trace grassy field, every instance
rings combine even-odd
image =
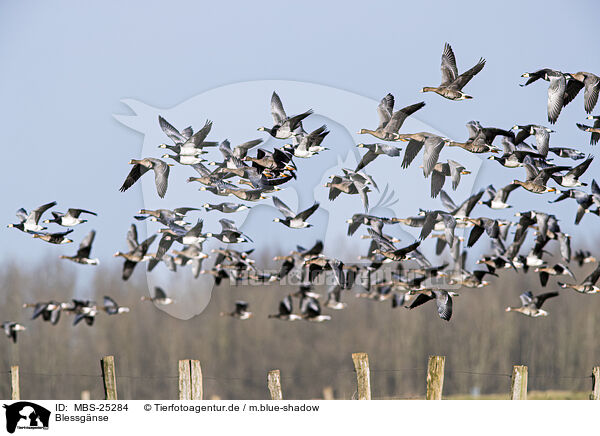
[[[589,400],[590,393],[583,391],[560,391],[550,390],[548,391],[534,391],[528,392],[527,396],[528,400]],[[490,394],[477,396],[467,395],[455,395],[444,397],[444,399],[453,400],[509,400],[509,393],[505,394]]]

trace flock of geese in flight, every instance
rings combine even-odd
[[[347,307],[343,295],[358,286],[357,297],[390,302],[392,306],[412,309],[435,300],[439,317],[448,322],[452,315],[453,298],[461,287],[476,288],[487,286],[486,276],[497,276],[502,268],[538,272],[542,288],[546,286],[550,277],[569,276],[575,283],[558,282],[557,286],[586,294],[599,293],[600,266],[578,284],[568,265],[572,260],[581,265],[597,261],[589,252],[579,251],[571,255],[570,236],[561,231],[557,217],[545,211],[517,212],[518,221],[470,216],[476,205],[495,210],[510,208],[509,194],[520,188],[537,195],[560,190],[560,194],[549,203],[572,199],[578,204],[575,225],[588,213],[600,215],[600,187],[592,179],[589,192],[581,179],[594,159],[575,149],[550,146],[551,128],[539,125],[516,125],[509,130],[483,126],[477,121],[467,122],[468,139],[459,143],[429,132],[399,133],[406,118],[426,106],[423,101],[394,111],[395,97],[388,93],[377,106],[380,123],[374,130],[364,128],[357,132],[384,141],[357,145],[366,151],[355,170],[345,168],[326,183],[331,202],[342,194],[359,196],[365,210],[347,220],[349,237],[364,226],[371,241],[368,251],[351,265],[324,255],[321,240],[308,249],[298,246],[297,250],[274,259],[282,263],[277,274],[266,274],[257,269],[251,255],[254,249],[236,250],[230,245],[253,242],[231,219],[220,218],[221,231],[204,232],[202,218],[190,223],[186,215],[202,210],[194,207],[138,211],[135,221],[151,220],[164,225],[157,233],[139,242],[135,223],[130,226],[126,240],[128,251],[114,253],[123,259],[122,279],[127,281],[138,264],[147,261],[149,272],[161,262],[171,271],[190,265],[193,276],[212,274],[217,286],[226,278],[236,285],[246,278],[265,284],[283,281],[289,274],[301,279],[298,292],[285,296],[270,318],[322,322],[332,317],[323,313],[320,294],[314,290],[319,276],[326,276],[331,282],[323,306],[336,311]],[[254,156],[249,153],[263,142],[260,138],[232,147],[229,141],[207,141],[213,124],[209,120],[196,133],[190,126],[180,131],[159,115],[159,125],[173,144],[158,145],[169,152],[160,158],[149,157],[129,160],[132,167],[119,191],[125,192],[149,171],[154,175],[157,195],[162,198],[167,193],[170,169],[175,163],[193,168],[197,175],[186,180],[215,196],[234,197],[244,202],[214,202],[201,205],[205,212],[217,211],[226,216],[252,207],[248,203],[270,199],[281,214],[273,220],[295,230],[310,227],[310,217],[320,206],[318,202],[303,211],[294,211],[273,194],[298,175],[294,158],[311,159],[328,150],[323,144],[329,132],[325,125],[307,133],[302,124],[313,112],[309,110],[289,117],[275,91],[271,100],[272,126],[257,129],[287,143],[270,151],[258,147]],[[377,188],[376,180],[364,171],[374,159],[400,158],[402,142],[407,143],[399,166],[407,169],[422,151],[423,176],[430,179],[432,199],[439,196],[444,209],[419,211],[417,215],[404,218],[369,215],[368,193]],[[490,154],[488,158],[509,169],[524,168],[526,177],[501,187],[487,186],[457,205],[443,188],[448,176],[455,190],[464,175],[471,173],[456,160],[439,161],[443,147],[459,147],[469,153]],[[541,79],[548,82],[547,121],[555,125],[563,107],[572,102],[583,88],[584,109],[589,115],[596,105],[600,88],[600,77],[587,72],[567,73],[546,68],[522,75],[525,87]],[[51,244],[69,244],[72,230],[97,213],[72,207],[65,213],[51,211],[52,219],[39,220],[57,202],[51,202],[28,212],[22,208],[17,211],[18,223],[9,226]],[[76,298],[69,302],[48,301],[24,304],[37,317],[56,325],[62,312],[74,315],[74,325],[83,320],[90,326],[99,312],[115,315],[130,311],[106,295],[102,305]],[[441,65],[442,81],[438,87],[424,87],[420,92],[434,92],[449,100],[471,99],[462,89],[485,67],[485,60],[459,75],[452,47],[445,43]],[[556,291],[534,295],[528,291],[520,295],[521,305],[505,309],[533,317],[549,315],[542,307],[546,300],[560,294]],[[461,242],[472,248],[485,232],[493,250],[476,262],[483,267],[472,272],[465,269],[466,250],[461,251]],[[59,257],[84,265],[98,265],[99,261],[90,255],[96,231],[90,231],[81,241],[76,254]],[[398,224],[422,229],[417,241],[399,248],[399,240],[384,234],[384,227]],[[418,249],[426,238],[435,239],[437,256],[449,247],[454,264],[433,265]],[[214,250],[214,268],[202,270],[203,261],[210,256],[201,249],[207,238],[217,238],[225,247]],[[220,314],[244,320],[253,316],[246,301],[236,301],[233,311]],[[576,124],[579,129],[591,133],[591,146],[600,139],[600,116],[589,116],[594,126]],[[563,263],[547,264],[545,247],[552,241],[557,241]],[[162,305],[174,303],[164,290],[156,287],[154,296],[141,298]],[[17,322],[2,323],[7,336],[16,342],[17,332],[26,328]],[[374,273],[388,263],[391,269],[391,280],[373,280]],[[527,255],[519,252],[531,228],[534,232],[534,246]],[[210,162],[203,157],[217,146],[223,160]],[[467,241],[455,235],[455,228],[471,228]],[[562,165],[553,165],[548,153],[569,161]],[[53,224],[67,229],[51,233],[43,224]],[[159,235],[160,239],[154,254],[148,251]],[[503,151],[492,143],[500,137]],[[433,286],[434,279],[450,286]],[[298,300],[299,311],[294,313],[294,299]],[[516,229],[510,241],[509,228]],[[582,160],[577,166],[568,162]]]

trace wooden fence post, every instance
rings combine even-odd
[[[326,400],[334,400],[334,392],[332,387],[330,386],[325,386],[327,387],[323,388],[323,399]]]
[[[199,360],[190,360],[191,380],[191,400],[203,400],[203,381],[201,367]]]
[[[426,381],[426,400],[442,400],[442,394],[444,378],[445,356],[430,356],[428,362],[428,369]]]
[[[183,359],[185,360],[179,360],[178,364],[179,382],[179,400],[202,400],[203,396],[202,375],[200,363],[198,360]]]
[[[91,394],[89,390],[85,390],[81,391],[81,400],[85,401],[89,401],[91,398]]]
[[[116,376],[114,356],[105,356],[101,361],[102,374],[105,394],[105,400],[117,400],[117,389]]]
[[[528,370],[527,366],[521,365],[515,365],[513,368],[511,386],[511,400],[527,400],[527,378]]]
[[[358,400],[371,400],[370,373],[368,357],[367,353],[353,353],[352,356],[353,361],[357,378],[357,384]]]
[[[179,386],[179,400],[191,400],[191,375],[190,362],[189,358],[184,360],[179,360],[178,364]]]
[[[19,367],[17,366],[11,366],[11,382],[12,392],[11,399],[14,400],[20,400],[19,374]]]
[[[594,400],[600,400],[600,366],[597,366],[593,368],[592,377],[593,388],[592,389],[592,394],[591,399]]]
[[[271,400],[283,400],[282,394],[280,372],[277,368],[276,370],[272,370],[268,372],[268,387],[270,394]]]

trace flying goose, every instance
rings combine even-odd
[[[542,266],[538,267],[533,271],[539,273],[540,281],[542,287],[545,287],[548,281],[550,275],[554,276],[565,275],[569,276],[575,280],[575,276],[574,275],[567,265],[562,264],[558,263],[551,267],[549,266]]]
[[[232,243],[253,242],[250,238],[238,230],[234,222],[225,218],[218,220],[221,225],[222,229],[221,233],[216,234],[214,233],[206,233],[206,237],[213,237],[220,240],[222,242],[228,243]]]
[[[327,129],[327,125],[323,125],[310,133],[301,137],[300,141],[296,145],[290,144],[284,144],[282,148],[295,156],[299,158],[309,158],[322,151],[328,150],[326,147],[320,146],[325,137],[330,133]]]
[[[549,151],[553,153],[559,157],[565,158],[569,158],[575,160],[584,159],[586,155],[584,153],[572,148],[562,147],[549,147]]]
[[[125,313],[127,313],[131,310],[127,307],[118,305],[115,300],[108,296],[103,296],[103,305],[101,309],[105,311],[109,315],[115,315]]]
[[[14,322],[7,321],[2,323],[2,328],[3,328],[6,335],[9,339],[12,339],[13,343],[17,343],[17,332],[26,330],[26,328],[22,325],[18,323]]]
[[[462,92],[462,88],[467,85],[472,78],[482,70],[485,64],[485,59],[481,58],[475,66],[460,75],[458,73],[455,56],[450,45],[446,43],[442,54],[441,69],[442,80],[439,87],[423,87],[420,92],[434,92],[450,100],[458,100],[471,99],[473,97]]]
[[[332,179],[323,186],[330,189],[328,197],[331,202],[340,195],[341,192],[351,195],[357,194],[360,195],[366,213],[369,208],[369,202],[367,193],[370,192],[370,188],[366,184],[353,180],[349,177],[336,175],[331,178]]]
[[[347,304],[341,301],[341,296],[342,288],[340,285],[334,284],[328,289],[327,293],[327,297],[325,305],[328,308],[335,310],[341,310],[345,308]]]
[[[549,82],[547,108],[548,120],[551,124],[555,124],[564,105],[565,95],[567,88],[567,79],[569,75],[556,70],[546,68],[530,73],[524,73],[521,77],[529,78],[525,84],[521,84],[522,87],[526,86],[540,79],[542,79]]]
[[[121,192],[124,192],[132,186],[136,182],[149,170],[153,170],[155,174],[155,181],[157,192],[160,198],[164,198],[168,185],[169,167],[170,165],[161,160],[153,158],[145,158],[140,160],[132,159],[128,162],[133,166],[131,170],[120,189]]]
[[[392,157],[398,157],[402,149],[391,145],[382,143],[366,144],[361,143],[356,146],[359,148],[365,148],[369,151],[364,155],[354,171],[357,172],[363,169],[370,163],[375,160],[378,156],[382,155],[386,155]]]
[[[427,290],[429,291],[420,292],[411,304],[406,308],[413,309],[431,300],[435,300],[439,317],[446,321],[450,321],[452,314],[452,298],[448,291],[444,290]]]
[[[19,223],[15,224],[8,224],[8,228],[16,228],[24,232],[30,233],[33,232],[38,232],[42,231],[46,229],[46,227],[40,226],[38,223],[43,213],[57,204],[55,201],[48,203],[43,205],[33,210],[28,214],[24,208],[20,208],[16,213],[17,218],[19,219]]]
[[[165,134],[176,144],[181,144],[187,141],[193,134],[193,130],[190,125],[181,132],[173,126],[165,119],[159,115],[158,117],[159,125]]]
[[[47,219],[42,222],[47,223],[56,223],[62,226],[67,227],[72,227],[88,221],[85,219],[80,219],[79,216],[83,213],[91,214],[92,215],[97,216],[97,213],[81,209],[69,208],[67,212],[65,213],[56,212],[52,211],[53,219]]]
[[[180,207],[172,210],[166,209],[148,210],[150,209],[142,209],[137,213],[140,215],[134,217],[137,221],[142,221],[150,217],[150,221],[159,222],[164,225],[169,227],[176,226],[182,227],[188,224],[184,219],[186,214],[191,211],[198,211],[198,208],[184,207]]]
[[[600,264],[596,266],[593,272],[586,277],[580,285],[557,282],[558,285],[562,288],[566,288],[571,289],[577,292],[582,293],[591,294],[600,292],[600,287],[597,286],[596,283],[600,277]]]
[[[596,258],[592,255],[590,251],[583,250],[579,250],[575,252],[574,259],[577,263],[579,267],[581,267],[585,264],[589,263],[596,262]]]
[[[498,157],[493,155],[489,156],[488,159],[497,161],[503,166],[509,168],[516,168],[524,165],[525,158],[528,157],[532,159],[543,159],[543,156],[532,149],[525,149],[522,147],[517,148],[513,141],[507,138],[503,138],[502,142],[504,150],[503,155]]]
[[[253,316],[252,312],[248,311],[249,304],[244,301],[235,301],[235,307],[234,311],[228,313],[226,312],[221,312],[219,316],[229,316],[241,320],[246,320]]]
[[[73,229],[70,229],[64,232],[50,233],[37,233],[33,234],[33,238],[37,238],[49,243],[58,245],[63,244],[71,243],[74,241],[66,237],[69,234],[73,232]]]
[[[483,233],[485,231],[491,239],[498,239],[500,235],[500,227],[501,223],[497,220],[484,217],[480,218],[466,218],[465,220],[473,224],[473,227],[470,233],[469,238],[467,243],[467,247],[472,247],[477,241]]]
[[[518,145],[524,142],[530,135],[534,135],[536,142],[536,148],[539,154],[546,158],[549,148],[550,133],[554,133],[555,131],[544,126],[531,124],[527,125],[517,125],[513,126],[512,130],[516,130],[518,131],[513,142]]]
[[[329,321],[332,317],[328,315],[321,315],[321,309],[320,304],[318,300],[312,297],[307,297],[302,299],[300,304],[301,308],[302,318],[308,321],[315,322],[322,322]]]
[[[585,173],[593,160],[593,156],[589,156],[585,161],[571,169],[564,176],[560,175],[552,175],[552,178],[560,185],[564,187],[572,187],[587,186],[587,184],[579,181],[579,177]]]
[[[356,134],[369,134],[379,139],[387,141],[394,141],[398,139],[398,132],[407,117],[411,115],[425,106],[425,102],[420,102],[400,109],[395,112],[393,111],[395,100],[393,95],[388,93],[380,102],[377,108],[377,110],[380,122],[376,130],[360,129]]]
[[[428,177],[431,173],[439,158],[440,153],[443,147],[452,141],[430,133],[423,132],[422,133],[411,135],[410,138],[407,134],[400,140],[409,141],[406,148],[402,164],[402,168],[407,168],[411,163],[422,148],[424,148],[423,157],[423,172],[425,177]]]
[[[592,133],[590,140],[590,145],[595,145],[600,139],[600,116],[591,116],[591,115],[586,118],[594,121],[593,126],[588,126],[580,123],[576,123],[576,125],[580,130]]]
[[[259,131],[265,131],[275,138],[280,139],[288,139],[293,135],[303,133],[302,120],[310,115],[314,112],[311,109],[301,114],[290,117],[287,116],[280,98],[276,92],[273,92],[271,100],[271,112],[274,124],[271,128],[263,127],[258,128]]]
[[[154,297],[142,296],[140,301],[150,301],[156,304],[161,305],[168,305],[174,303],[174,300],[168,297],[163,289],[159,287],[154,287]]]
[[[486,189],[486,193],[489,195],[489,199],[485,201],[479,201],[479,204],[483,204],[487,206],[492,209],[500,209],[511,208],[512,206],[506,203],[507,199],[511,192],[518,188],[520,185],[513,183],[511,183],[496,191],[493,185],[489,185]]]
[[[444,185],[447,176],[450,176],[452,181],[452,189],[456,191],[461,179],[461,175],[465,175],[472,174],[463,165],[449,158],[446,163],[438,162],[434,167],[431,174],[431,198],[437,197]]]
[[[523,164],[527,174],[526,181],[513,180],[513,183],[521,186],[525,189],[533,193],[540,194],[548,192],[556,192],[555,188],[546,187],[547,180],[548,181],[553,173],[570,169],[570,167],[562,166],[556,166],[542,169],[538,169],[530,163]]]
[[[224,202],[217,204],[206,203],[201,207],[204,207],[208,213],[213,210],[217,210],[223,213],[233,213],[249,209],[251,208],[251,206],[247,206],[243,204],[239,204],[228,202]]]
[[[49,322],[53,325],[57,324],[60,318],[61,310],[62,309],[61,304],[55,301],[48,302],[39,302],[34,304],[28,303],[23,304],[23,308],[32,308],[34,309],[31,320],[33,320],[41,316],[44,321]]]
[[[596,105],[600,91],[600,77],[594,74],[587,72],[579,72],[575,73],[567,74],[568,80],[566,86],[566,95],[563,103],[565,106],[573,100],[582,88],[584,88],[584,108],[587,113],[591,113]]]
[[[309,208],[296,214],[284,203],[279,198],[274,196],[273,201],[274,204],[284,216],[284,219],[278,218],[273,219],[274,222],[279,222],[290,228],[297,229],[312,227],[312,224],[307,223],[306,221],[319,207],[319,203],[316,202]]]
[[[212,122],[207,120],[201,130],[189,136],[185,136],[181,134],[163,118],[159,116],[159,123],[164,132],[172,139],[175,144],[176,145],[170,146],[166,144],[161,144],[157,147],[169,149],[179,155],[186,156],[193,156],[206,153],[203,149],[203,147],[210,147],[218,145],[214,142],[204,142],[212,127]],[[192,133],[191,128],[190,129],[187,133]]]
[[[545,293],[534,296],[529,290],[520,295],[521,303],[521,307],[508,307],[504,310],[507,312],[514,311],[533,318],[541,316],[547,316],[549,313],[541,309],[542,306],[547,299],[558,296],[559,292],[553,292]]]
[[[293,321],[297,320],[302,319],[302,317],[293,313],[293,306],[292,299],[291,295],[287,295],[279,304],[278,309],[278,313],[274,314],[269,314],[267,318],[274,318],[287,321]]]
[[[91,251],[96,232],[93,229],[81,242],[77,253],[73,256],[60,255],[59,258],[62,259],[66,259],[80,264],[93,265],[98,265],[99,261],[97,258],[93,259],[90,256]]]
[[[146,239],[142,243],[138,243],[137,229],[135,224],[131,224],[130,228],[127,234],[127,239],[126,239],[129,250],[129,252],[125,253],[119,251],[114,254],[114,257],[122,257],[125,259],[123,267],[122,278],[125,282],[130,277],[137,263],[144,261],[149,247],[155,239],[157,235],[155,234]]]

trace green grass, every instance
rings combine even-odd
[[[589,400],[590,393],[586,391],[582,392],[572,391],[532,391],[527,394],[528,400]],[[475,396],[462,394],[447,396],[443,399],[452,400],[509,400],[510,398],[508,393],[506,394],[490,394]]]

